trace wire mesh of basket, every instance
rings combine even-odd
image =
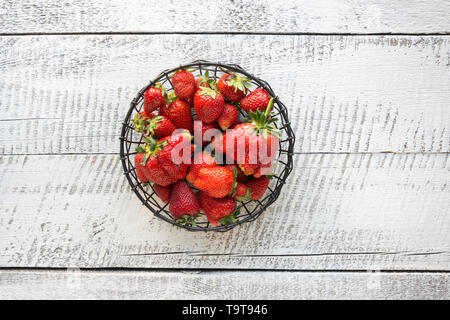
[[[152,81],[146,86],[141,89],[133,100],[122,126],[120,141],[120,155],[124,173],[133,190],[142,203],[156,216],[172,224],[191,231],[227,231],[243,223],[253,221],[261,215],[278,197],[293,167],[293,152],[295,140],[295,135],[290,125],[287,109],[275,94],[268,83],[250,74],[238,65],[232,64],[213,63],[206,61],[198,60],[191,63],[163,71]],[[139,181],[134,164],[135,148],[144,143],[142,134],[134,130],[133,121],[134,115],[143,109],[143,99],[145,91],[158,82],[163,85],[168,92],[173,91],[171,77],[175,71],[187,68],[196,76],[204,76],[207,71],[209,76],[217,81],[224,72],[232,72],[249,78],[253,90],[260,87],[265,89],[274,99],[272,110],[272,115],[277,118],[275,125],[280,130],[279,148],[278,155],[275,160],[272,176],[268,189],[261,200],[248,200],[237,203],[236,208],[239,212],[236,217],[237,221],[231,224],[215,226],[211,225],[203,214],[196,221],[196,225],[189,225],[178,223],[171,215],[169,211],[169,205],[161,201],[150,184],[144,184]],[[240,110],[240,117],[245,118],[246,114],[245,110]]]

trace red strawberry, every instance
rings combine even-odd
[[[141,161],[141,164],[145,163],[145,171],[144,172],[148,180],[163,186],[167,186],[175,182],[177,180],[170,176],[169,176],[165,170],[158,164],[158,162],[155,157],[151,157],[145,162],[145,157],[144,155],[144,160]]]
[[[216,134],[220,133],[219,127],[218,127],[217,123],[213,122],[208,124],[209,123],[204,123],[200,120],[195,120],[194,123],[194,134],[197,139],[199,139],[198,135],[200,134],[200,125],[201,127],[201,132],[202,146],[204,146],[209,143]],[[200,144],[200,141],[194,141],[198,144]],[[217,129],[215,130],[209,130],[211,129]]]
[[[203,87],[195,93],[194,98],[194,106],[198,119],[205,123],[210,123],[214,121],[219,118],[223,111],[224,107],[224,100],[222,95],[214,90],[206,87]]]
[[[222,113],[218,119],[218,123],[221,129],[225,130],[231,127],[236,123],[238,119],[239,113],[238,109],[234,106],[226,103],[224,106],[224,109]]]
[[[159,108],[165,104],[165,90],[163,86],[161,84],[157,83],[155,86],[151,87],[145,91],[144,96],[144,100],[143,105],[144,111],[148,114]]]
[[[202,87],[206,87],[211,88],[210,84],[214,87],[215,85],[214,80],[207,77],[202,77],[204,76],[195,79],[195,86],[194,93],[198,90],[202,88]],[[194,105],[194,95],[187,100],[187,102],[193,107]]]
[[[139,180],[143,183],[145,183],[149,181],[145,173],[146,169],[144,165],[141,164],[141,162],[144,156],[144,153],[137,153],[135,157],[135,163],[136,173]]]
[[[250,175],[262,170],[272,163],[278,151],[279,142],[278,137],[278,130],[272,124],[276,119],[269,119],[269,113],[273,100],[272,98],[268,105],[265,114],[259,110],[248,113],[251,119],[251,123],[244,123],[236,125],[232,130],[228,130],[226,134],[221,137],[214,139],[213,143],[216,150],[216,155],[225,154],[228,161],[233,160],[240,165],[240,167],[246,175]]]
[[[170,187],[166,187],[158,185],[159,184],[154,184],[153,187],[153,189],[158,196],[164,203],[168,203],[169,202],[170,194]]]
[[[186,70],[178,70],[172,77],[171,79],[175,94],[179,99],[187,101],[191,98],[194,93],[195,85],[195,79],[194,75],[190,72]]]
[[[197,178],[194,183],[194,186],[198,189],[206,192],[209,196],[217,198],[222,198],[226,196],[231,193],[235,180],[233,172],[230,168],[222,167],[214,167],[202,168],[199,170]]]
[[[166,171],[168,175],[177,180],[185,178],[193,150],[194,147],[191,143],[191,138],[190,134],[186,131],[185,133],[180,133],[173,135],[161,139],[156,143],[160,144],[164,144],[163,149],[159,152],[157,156],[159,165]],[[186,150],[187,154],[183,154]],[[177,148],[175,151],[173,148]],[[178,153],[175,152],[178,150]]]
[[[181,133],[172,135],[156,141],[151,138],[146,138],[146,143],[143,148],[141,146],[136,149],[138,153],[145,153],[140,163],[145,166],[144,175],[151,181],[162,186],[167,186],[185,177],[189,165],[185,163],[175,163],[173,157],[175,155],[182,161],[186,158],[190,159],[192,151],[193,145],[190,144],[190,134]],[[177,147],[179,154],[174,154],[173,149]],[[185,150],[188,150],[188,154],[184,154]]]
[[[253,200],[257,200],[261,199],[268,187],[270,180],[267,176],[262,176],[259,178],[253,178],[246,182],[246,186],[250,189],[250,199]]]
[[[206,194],[206,193],[202,191],[198,193],[198,197],[200,204],[201,210],[205,213],[208,220],[212,225],[218,226],[220,220],[230,215],[234,212],[236,205],[235,201],[229,197],[220,199],[211,197]]]
[[[244,182],[248,180],[248,176],[244,174],[244,172],[240,169],[239,165],[235,164],[226,164],[226,167],[230,168],[232,170],[236,170],[237,174],[236,181],[240,182]]]
[[[166,116],[175,126],[177,128],[181,128],[186,129],[192,132],[192,117],[191,106],[186,102],[182,100],[177,99],[165,105],[160,109],[160,115]]]
[[[193,163],[192,163],[186,176],[186,180],[191,183],[195,183],[194,182],[197,178],[199,170],[206,167],[212,167],[217,166],[217,164],[215,160],[210,154],[201,152],[195,155],[193,159]]]
[[[225,74],[222,75],[217,84],[217,88],[223,95],[226,100],[232,102],[238,102],[246,96],[248,90],[251,86],[249,78],[245,78],[233,73],[229,74]]]
[[[250,199],[250,191],[248,187],[244,184],[240,183],[237,183],[234,196],[233,195],[233,199],[235,199],[239,201],[247,200]]]
[[[172,134],[172,132],[176,129],[174,125],[167,117],[163,116],[156,116],[149,121],[145,131],[146,131],[147,135],[154,135],[159,138],[162,138]]]
[[[177,182],[172,186],[170,195],[169,204],[169,210],[173,217],[176,219],[182,218],[185,215],[193,216],[199,212],[200,208],[199,202],[195,194],[185,181],[182,180]]]
[[[242,157],[243,161],[239,161],[239,155],[235,158],[244,174],[249,175],[253,174],[258,176],[270,174],[272,163],[278,151],[279,141],[278,137],[268,133],[264,139],[264,135],[250,135],[246,141],[248,144],[244,147],[251,149],[257,150],[260,148],[267,152],[259,153],[255,156],[253,156],[246,150],[246,154]],[[246,132],[253,130],[253,126],[243,125],[234,132],[238,136],[242,130],[246,130]]]
[[[240,101],[240,105],[246,112],[260,110],[264,111],[268,105],[271,98],[268,92],[261,88],[259,88],[253,91],[247,96]]]

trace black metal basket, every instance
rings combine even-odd
[[[123,123],[120,140],[120,155],[124,172],[132,188],[143,204],[156,216],[174,225],[193,231],[227,231],[240,224],[252,221],[259,217],[264,210],[277,199],[285,182],[293,167],[292,159],[295,137],[288,118],[288,113],[286,108],[277,97],[268,83],[250,74],[239,66],[233,64],[229,65],[198,60],[191,63],[161,72],[156,78],[138,92],[137,96],[132,100],[130,108]],[[204,216],[196,222],[197,226],[188,226],[175,222],[168,210],[168,204],[163,203],[156,194],[151,185],[144,186],[137,178],[134,162],[135,149],[138,145],[143,144],[143,135],[135,131],[132,122],[134,115],[142,110],[144,93],[149,87],[154,85],[158,82],[162,84],[169,93],[172,89],[171,75],[181,68],[188,68],[195,76],[202,75],[208,70],[209,76],[217,81],[226,70],[243,75],[251,80],[253,90],[262,86],[274,99],[272,113],[279,120],[274,124],[280,131],[279,152],[274,164],[273,177],[263,198],[259,200],[249,200],[237,203],[236,208],[241,211],[237,216],[238,221],[228,225],[212,226]],[[245,111],[241,110],[242,116],[245,116]]]

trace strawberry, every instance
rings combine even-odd
[[[156,85],[149,88],[145,91],[144,96],[144,100],[143,105],[144,111],[148,114],[159,108],[164,105],[165,101],[165,90],[163,86],[161,84],[157,83]]]
[[[253,200],[257,200],[261,199],[268,187],[270,180],[267,176],[262,176],[259,178],[253,178],[246,182],[246,186],[249,188],[250,192],[250,199]]]
[[[146,170],[147,170],[144,165],[141,164],[141,162],[144,156],[144,153],[137,153],[135,157],[135,162],[136,174],[139,180],[143,183],[145,183],[149,181],[149,180],[146,175]]]
[[[167,186],[171,184],[177,180],[168,175],[166,171],[160,167],[158,163],[157,158],[152,156],[148,157],[147,152],[142,154],[138,159],[139,168],[140,166],[145,169],[140,170],[146,175],[147,181],[151,181],[158,184],[163,186]],[[142,157],[142,161],[140,158]]]
[[[214,147],[217,155],[225,154],[228,161],[232,160],[239,164],[242,171],[247,175],[253,174],[264,169],[272,163],[278,151],[279,140],[278,137],[278,130],[271,124],[277,120],[273,118],[269,119],[269,112],[273,101],[273,97],[267,106],[265,114],[259,110],[248,113],[252,122],[237,124],[232,130],[228,130],[226,134],[213,140]],[[267,169],[263,172],[267,175]],[[231,151],[226,149],[231,147]]]
[[[210,123],[214,121],[219,118],[223,111],[224,107],[224,100],[222,95],[213,89],[207,87],[203,87],[195,93],[194,98],[194,106],[198,119],[205,123]]]
[[[158,196],[164,203],[168,203],[169,202],[170,194],[170,187],[166,187],[158,185],[159,184],[154,184],[153,187],[153,189]]]
[[[258,176],[270,174],[272,163],[278,151],[279,141],[278,137],[272,134],[267,134],[265,138],[263,135],[252,135],[248,136],[248,145],[245,146],[246,150],[243,148],[237,153],[244,153],[242,156],[238,155],[236,159],[241,169],[247,176],[252,174]],[[242,130],[249,132],[249,130],[254,130],[254,127],[250,125],[240,125],[235,132],[238,136]],[[260,150],[266,150],[266,152],[259,152],[255,155],[247,153],[249,149]],[[240,157],[242,161],[238,161]]]
[[[213,167],[201,168],[198,173],[197,178],[194,182],[194,186],[198,189],[206,192],[209,196],[217,198],[222,198],[226,196],[232,192],[233,186],[235,182],[234,172],[230,168],[216,166],[217,167]]]
[[[217,166],[217,164],[215,160],[210,154],[202,152],[195,154],[193,160],[193,161],[186,176],[186,180],[191,183],[195,183],[194,182],[197,178],[199,170],[206,167],[212,167]]]
[[[187,132],[180,133],[173,135],[161,139],[156,143],[160,144],[164,144],[163,149],[159,152],[157,156],[159,165],[166,171],[169,176],[176,180],[183,179],[185,178],[193,150],[194,146],[190,143],[191,135]],[[183,154],[186,150],[187,154]],[[175,151],[174,148],[178,148]],[[178,153],[174,153],[177,151],[178,149]]]
[[[180,219],[185,215],[192,216],[196,215],[200,210],[199,202],[195,194],[185,181],[182,180],[177,182],[172,186],[170,194],[169,205],[169,210],[172,215],[175,219]]]
[[[176,146],[180,153],[175,154],[179,159],[190,158],[193,146],[189,148],[190,142],[190,134],[184,133],[180,133],[174,135],[168,136],[157,141],[152,138],[146,138],[146,143],[144,147],[140,146],[135,150],[139,153],[144,153],[144,155],[139,163],[143,165],[145,169],[143,171],[148,180],[153,182],[162,186],[167,186],[181,179],[184,179],[189,165],[184,163],[175,164],[173,160],[173,150]],[[184,155],[184,149],[187,149],[189,154]]]
[[[270,100],[271,100],[270,94],[265,90],[261,88],[259,88],[253,91],[247,96],[240,101],[240,105],[246,112],[252,111],[254,112],[258,110],[264,111],[268,105]]]
[[[200,125],[201,127],[201,137],[202,141],[201,142],[202,146],[204,146],[208,144],[216,134],[220,133],[218,125],[214,122],[210,123],[204,123],[200,120],[195,120],[194,123],[194,132],[195,136],[200,134]],[[200,141],[195,141],[198,144],[200,144]],[[195,137],[199,140],[198,136]],[[209,130],[211,129],[217,129],[215,130]]]
[[[176,129],[174,125],[167,117],[158,115],[152,118],[148,123],[146,127],[145,132],[149,135],[154,135],[159,138],[162,138],[171,135],[174,130]]]
[[[228,74],[226,73],[222,75],[217,84],[217,88],[220,93],[224,96],[225,100],[232,102],[238,102],[243,99],[246,95],[249,89],[251,88],[250,79],[240,76],[234,73]]]
[[[178,70],[172,77],[171,79],[175,94],[178,98],[182,100],[187,101],[191,98],[194,93],[195,85],[195,78],[193,74],[189,71],[185,70]]]
[[[211,197],[206,193],[202,191],[198,193],[198,197],[201,209],[205,213],[208,220],[212,225],[218,226],[221,219],[225,218],[233,213],[236,207],[236,203],[232,198],[228,197],[224,198],[219,198],[221,199]]]
[[[245,184],[241,183],[237,183],[235,191],[233,198],[239,201],[249,200],[250,198],[250,190]]]
[[[228,129],[236,123],[238,119],[239,113],[238,109],[234,106],[226,103],[224,106],[224,109],[222,113],[218,119],[218,123],[221,129],[224,130]]]
[[[180,99],[176,99],[165,105],[160,109],[160,115],[167,117],[175,126],[177,128],[181,128],[186,129],[192,132],[192,116],[191,107],[188,103]]]

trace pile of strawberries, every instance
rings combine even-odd
[[[208,72],[196,78],[188,69],[179,69],[170,77],[174,91],[168,92],[159,82],[144,93],[143,110],[136,115],[133,120],[135,130],[143,134],[145,143],[136,149],[135,166],[138,179],[144,184],[153,183],[153,189],[162,201],[169,204],[169,211],[177,223],[196,227],[196,219],[203,213],[211,224],[215,226],[235,223],[238,218],[237,201],[260,200],[268,187],[271,176],[273,161],[278,151],[279,134],[274,125],[275,118],[271,116],[273,99],[267,91],[261,88],[251,91],[250,79],[226,70],[217,82],[209,76]],[[207,132],[212,130],[221,134],[212,135]],[[260,148],[268,150],[263,156]],[[197,137],[199,131],[201,136]]]

